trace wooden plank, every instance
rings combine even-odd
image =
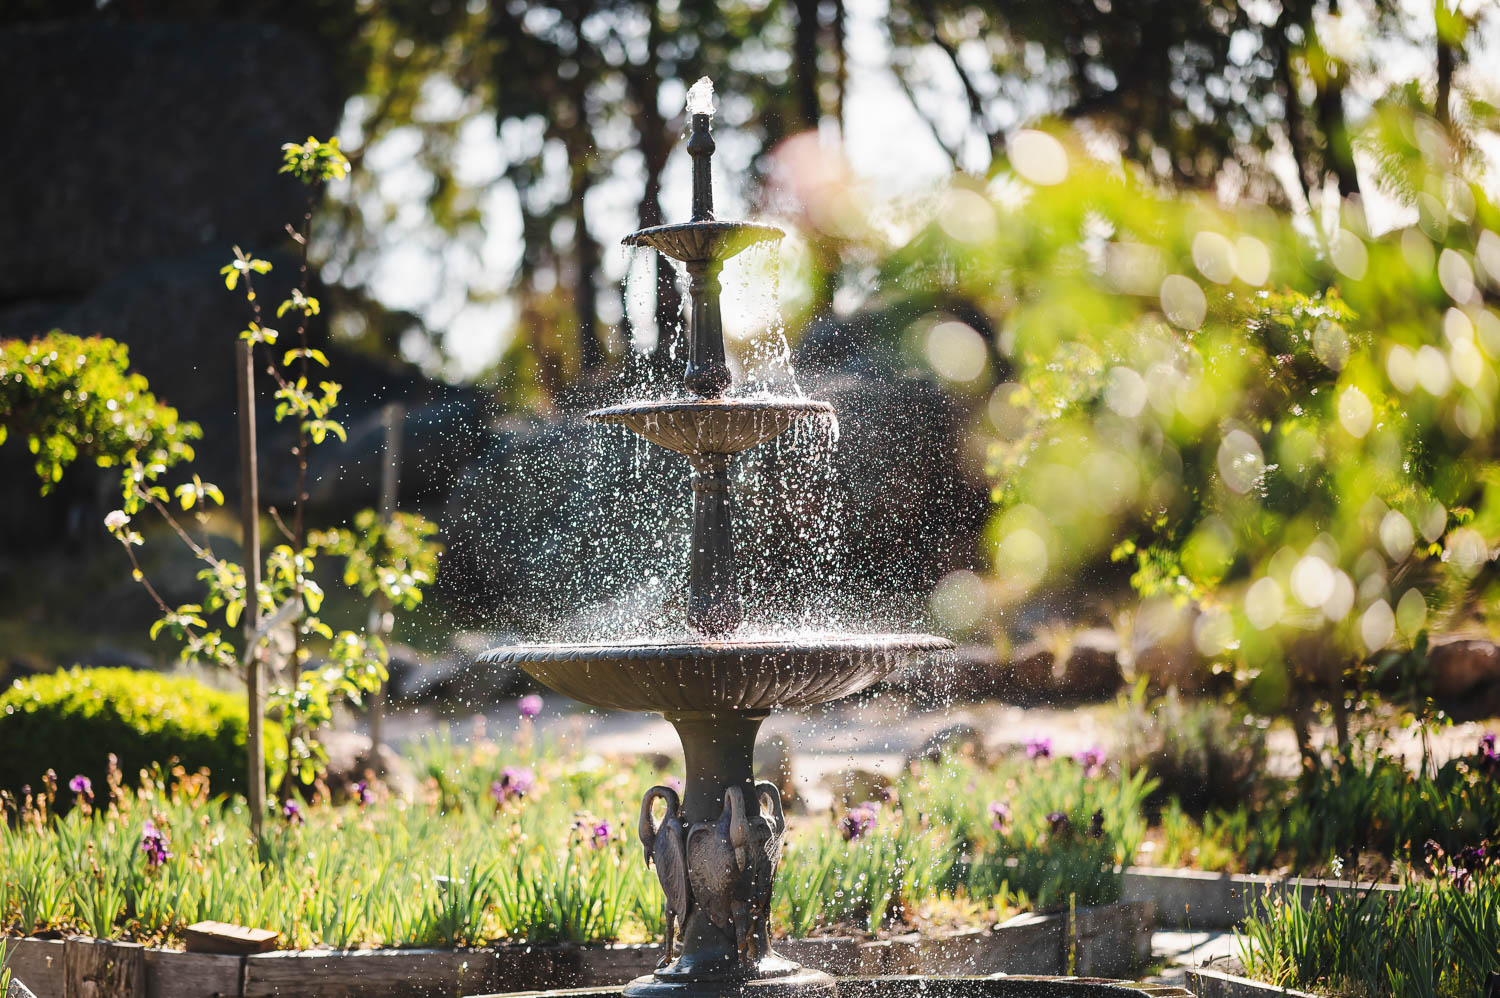
[[[279,933],[270,929],[253,928],[215,921],[203,921],[187,926],[184,931],[185,945],[188,952],[240,955],[268,952],[275,949],[279,940]]]
[[[145,993],[145,948],[142,944],[104,941],[85,937],[72,937],[65,941],[63,955],[64,971],[63,998],[141,998]]]
[[[495,959],[491,950],[391,950],[355,951],[285,951],[245,956],[245,980],[241,998],[443,998],[490,989]]]
[[[145,998],[240,998],[242,985],[244,960],[241,956],[178,952],[152,949],[146,953],[146,985]]]
[[[15,978],[20,980],[34,993],[45,998],[56,998],[64,994],[64,955],[65,943],[61,940],[47,940],[24,938],[7,940],[7,964]]]

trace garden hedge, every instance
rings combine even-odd
[[[109,753],[116,754],[128,784],[134,784],[141,768],[178,761],[189,771],[208,768],[214,792],[244,791],[248,710],[243,696],[216,690],[193,678],[122,668],[75,668],[20,680],[0,696],[0,787],[14,793],[27,784],[40,791],[44,772],[54,769],[67,799],[66,783],[77,773],[91,778],[96,794],[103,794]],[[269,763],[284,755],[284,740],[279,729],[267,723],[266,750]]]

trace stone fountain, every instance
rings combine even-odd
[[[524,645],[495,648],[479,661],[519,666],[552,689],[595,707],[660,713],[675,727],[683,747],[687,774],[682,797],[668,787],[651,788],[643,802],[640,832],[647,862],[655,864],[664,888],[667,927],[660,967],[625,988],[631,998],[722,995],[795,996],[835,994],[833,978],[778,956],[771,946],[767,917],[786,824],[775,785],[753,781],[752,760],[757,731],[772,710],[815,706],[866,689],[910,661],[952,647],[948,641],[925,634],[821,635],[767,639],[736,636],[743,620],[735,555],[730,467],[735,455],[773,439],[801,421],[832,417],[830,404],[801,397],[735,397],[724,350],[719,277],[725,261],[752,245],[777,242],[784,233],[774,227],[714,218],[711,167],[712,88],[705,78],[689,94],[693,194],[691,221],[644,229],[625,238],[625,245],[649,247],[685,265],[691,308],[684,384],[691,397],[634,402],[590,412],[592,421],[623,425],[653,443],[684,455],[691,470],[693,509],[686,618],[694,637],[683,641]],[[666,810],[659,818],[653,809],[659,800]]]
[[[802,397],[735,396],[723,346],[719,276],[725,261],[752,245],[777,242],[784,234],[775,227],[714,219],[710,170],[712,89],[705,78],[689,92],[693,199],[691,221],[648,228],[624,238],[625,245],[649,247],[685,265],[691,302],[685,384],[690,397],[633,402],[591,412],[591,421],[620,425],[688,459],[693,496],[686,641],[512,645],[485,652],[480,662],[519,667],[560,693],[596,707],[660,713],[675,727],[684,749],[686,776],[683,795],[665,786],[652,787],[642,801],[639,833],[646,861],[658,871],[664,895],[665,937],[657,970],[624,986],[623,998],[1054,998],[1104,998],[1111,995],[1193,998],[1180,989],[1080,979],[912,977],[840,980],[777,955],[770,942],[769,911],[786,825],[776,785],[753,780],[752,757],[758,728],[773,710],[816,706],[866,689],[900,667],[951,649],[950,641],[924,634],[822,634],[758,637],[740,633],[743,617],[733,539],[731,459],[807,420],[832,418],[831,405]],[[623,992],[613,987],[525,993],[616,998]]]

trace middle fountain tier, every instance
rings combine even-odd
[[[803,421],[832,418],[830,404],[801,397],[734,396],[723,344],[719,277],[724,261],[752,244],[777,242],[784,233],[770,226],[714,220],[710,177],[712,89],[705,78],[689,92],[691,131],[687,147],[693,161],[693,221],[644,229],[625,238],[626,245],[649,246],[685,264],[691,303],[685,387],[694,397],[633,402],[596,410],[590,420],[623,425],[656,445],[684,454],[691,469],[694,512],[689,561],[687,625],[697,637],[689,640],[516,645],[492,649],[479,658],[484,663],[519,666],[548,687],[594,707],[661,713],[675,728],[683,745],[686,769],[683,794],[663,785],[649,790],[642,803],[639,832],[647,863],[655,866],[663,888],[666,932],[658,971],[627,986],[630,998],[834,995],[833,979],[776,955],[770,943],[769,910],[786,824],[776,785],[753,780],[753,749],[759,726],[773,710],[815,706],[864,690],[903,667],[952,648],[947,640],[924,634],[797,633],[774,637],[737,635],[743,619],[734,549],[730,465],[734,455],[773,439]]]

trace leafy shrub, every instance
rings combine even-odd
[[[75,668],[19,681],[0,697],[0,787],[16,792],[25,784],[41,790],[43,773],[52,768],[63,782],[78,774],[86,775],[100,791],[105,787],[108,756],[113,752],[127,777],[158,762],[164,765],[175,759],[190,771],[208,768],[217,789],[242,791],[246,769],[247,707],[243,698],[211,688],[194,679],[125,668]],[[268,725],[266,737],[268,760],[285,757],[280,729]]]
[[[1307,774],[1280,813],[1265,813],[1250,857],[1253,863],[1269,867],[1276,858],[1287,857],[1302,866],[1340,859],[1351,865],[1365,852],[1424,865],[1429,842],[1451,855],[1479,846],[1500,830],[1500,785],[1482,747],[1480,752],[1454,760],[1434,775],[1409,770],[1404,760],[1375,751],[1342,757]]]
[[[194,457],[190,441],[202,435],[197,424],[179,420],[176,410],[157,401],[143,376],[130,372],[127,346],[105,337],[78,337],[57,330],[31,340],[0,341],[0,445],[12,434],[24,438],[35,458],[34,467],[45,495],[61,479],[65,468],[81,456],[91,457],[101,467],[126,466],[135,461],[163,468]]]
[[[1127,772],[1145,772],[1158,783],[1152,804],[1174,798],[1186,812],[1200,814],[1210,806],[1232,807],[1249,799],[1264,772],[1267,754],[1265,730],[1242,712],[1216,701],[1183,700],[1172,690],[1156,701],[1146,702],[1143,684],[1121,702],[1125,710],[1124,739],[1121,747],[1122,763]]]

